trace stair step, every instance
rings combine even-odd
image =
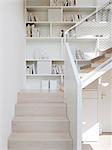
[[[19,99],[22,98],[29,98],[27,99],[32,98],[30,99],[34,98],[39,99],[44,99],[48,98],[53,99],[54,97],[54,99],[58,98],[56,99],[60,98],[64,98],[64,94],[61,92],[60,91],[56,92],[44,92],[46,91],[40,92],[36,90],[24,90],[18,93],[18,97]]]
[[[35,98],[31,97],[33,98],[18,98],[18,103],[64,103],[65,101],[65,99],[63,98],[55,98],[57,97],[50,99],[52,98],[46,98],[48,97],[44,98]]]
[[[72,150],[72,139],[70,135],[68,134],[70,133],[14,133],[10,136],[9,141],[9,150],[27,150],[25,149],[30,150]]]
[[[13,132],[39,132],[37,133],[43,132],[41,133],[46,132],[69,132],[69,120],[63,117],[17,117],[13,120],[12,124],[12,128]]]
[[[66,118],[66,104],[62,103],[35,103],[37,104],[33,103],[25,103],[27,104],[23,103],[19,103],[21,104],[17,104],[16,107],[16,116],[37,116],[35,115],[42,116],[65,116]]]

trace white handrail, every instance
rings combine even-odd
[[[73,26],[67,30],[66,29],[65,36],[66,36],[68,32],[77,27],[88,19],[92,16],[99,12],[100,11],[104,8],[111,4],[112,4],[112,1],[110,1],[108,2],[101,7],[99,8],[95,11],[83,19],[79,22],[77,23]]]

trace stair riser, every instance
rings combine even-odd
[[[66,106],[58,107],[35,107],[37,106],[33,107],[20,107],[16,106],[16,116],[38,116],[36,115],[41,116],[59,116],[62,117],[60,116],[66,117]]]
[[[12,126],[13,132],[40,132],[38,133],[43,132],[69,132],[69,121],[24,121],[26,122],[22,121],[14,121],[12,124],[13,128]]]
[[[19,141],[15,142],[17,141],[10,141],[9,144],[9,150],[72,150],[72,141],[38,141],[34,142],[30,141],[28,142],[24,141],[20,142],[21,141],[17,142]]]
[[[26,98],[22,97],[24,98],[18,98],[18,103],[62,103],[66,101],[62,98],[52,98],[54,99],[48,98]]]

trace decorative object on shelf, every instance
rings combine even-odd
[[[28,13],[28,21],[34,21],[34,19],[32,13]]]
[[[61,37],[64,37],[64,30],[61,30]]]
[[[27,37],[31,37],[31,27],[29,23],[26,28],[26,31]]]
[[[28,66],[26,66],[26,73],[27,75],[30,74],[30,67]]]

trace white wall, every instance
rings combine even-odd
[[[0,0],[0,82],[0,89],[2,92],[0,91],[0,94],[2,94],[0,98],[0,106],[3,108],[0,108],[0,150],[6,150],[7,144],[7,138],[10,134],[11,130],[11,121],[13,118],[14,114],[14,110],[17,97],[17,92],[21,89],[23,88],[25,78],[24,77],[25,72],[24,69],[24,61],[25,41],[24,23],[23,8],[23,1],[21,0]]]
[[[102,132],[112,132],[112,70],[106,73],[106,74],[102,76],[101,80],[101,84],[99,84],[99,91],[98,89],[99,97],[99,115],[100,129],[102,129]],[[107,87],[106,85],[107,83]]]
[[[82,117],[83,115],[82,120],[83,124],[82,125],[82,141],[88,141],[86,142],[91,141],[98,141],[99,139],[99,130],[98,113],[98,80],[96,80],[84,89],[83,90],[83,94],[82,99],[83,97],[82,113]]]

